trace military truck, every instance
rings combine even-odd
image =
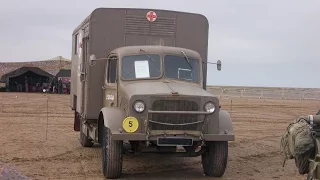
[[[102,145],[102,167],[103,175],[107,178],[120,178],[122,171],[122,162],[124,151],[124,145],[129,144],[127,151],[135,154],[148,155],[148,153],[170,154],[170,156],[189,157],[201,156],[204,175],[219,177],[223,175],[226,169],[228,154],[228,141],[234,141],[232,121],[228,113],[222,110],[217,97],[206,91],[207,72],[208,34],[209,26],[207,18],[201,14],[163,10],[133,9],[127,8],[97,8],[74,30],[72,37],[73,42],[72,46],[71,106],[75,113],[74,124],[74,130],[80,133],[80,142],[83,147],[92,147],[95,143]],[[221,70],[221,61],[219,60],[215,63],[218,70]]]

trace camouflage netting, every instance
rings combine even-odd
[[[307,122],[307,117],[302,116],[297,119],[287,127],[287,131],[284,134],[281,139],[281,150],[283,151],[284,157],[284,165],[286,160],[291,159],[295,159],[295,162],[300,174],[304,174],[308,173],[308,169],[309,165],[308,158],[314,153],[314,149],[315,147],[312,135],[311,136],[310,126]]]
[[[5,164],[0,162],[0,180],[28,180],[32,179],[26,176],[21,174],[21,173]]]

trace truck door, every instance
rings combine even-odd
[[[87,66],[86,64],[88,61],[88,37],[84,37],[82,40],[82,50],[83,48],[81,59],[81,67],[80,65],[81,76],[80,81],[81,79],[81,114],[86,114],[85,104],[86,104],[86,85]]]
[[[112,54],[108,56],[108,59],[106,65],[105,84],[104,88],[103,86],[104,92],[104,105],[108,107],[116,107],[118,103],[117,100],[118,93],[117,87],[118,89],[117,79],[118,61],[117,55]]]

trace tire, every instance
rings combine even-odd
[[[82,128],[83,124],[80,118],[80,142],[83,147],[92,147],[94,143],[93,143],[91,139],[82,132]]]
[[[217,141],[215,142],[207,142],[205,147],[201,147],[206,149],[206,150],[201,156],[203,169],[204,173],[206,176],[215,177],[222,177],[225,172],[227,164],[228,154],[228,142],[226,141]]]
[[[102,138],[103,136],[102,145],[102,169],[104,177],[108,179],[116,179],[120,177],[122,172],[123,149],[123,141],[114,141],[110,139],[110,135],[111,133],[110,129],[103,126],[103,131]]]

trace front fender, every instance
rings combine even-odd
[[[224,111],[225,110],[220,110],[219,115],[219,134],[226,134],[230,135],[232,134],[233,136],[233,127],[231,118],[228,112]]]
[[[116,133],[120,133],[119,132],[122,127],[122,123],[125,118],[125,111],[121,109],[114,107],[105,107],[101,109],[100,113],[102,114],[103,118],[104,126],[110,129],[112,134]]]
[[[233,133],[233,128],[232,121],[230,116],[226,111],[222,110],[220,110],[219,113],[219,120],[218,133],[217,131],[213,132],[208,131],[210,132],[208,134],[204,134],[204,140],[207,141],[233,141],[235,140],[235,136]],[[212,126],[216,126],[216,124],[209,124]]]

